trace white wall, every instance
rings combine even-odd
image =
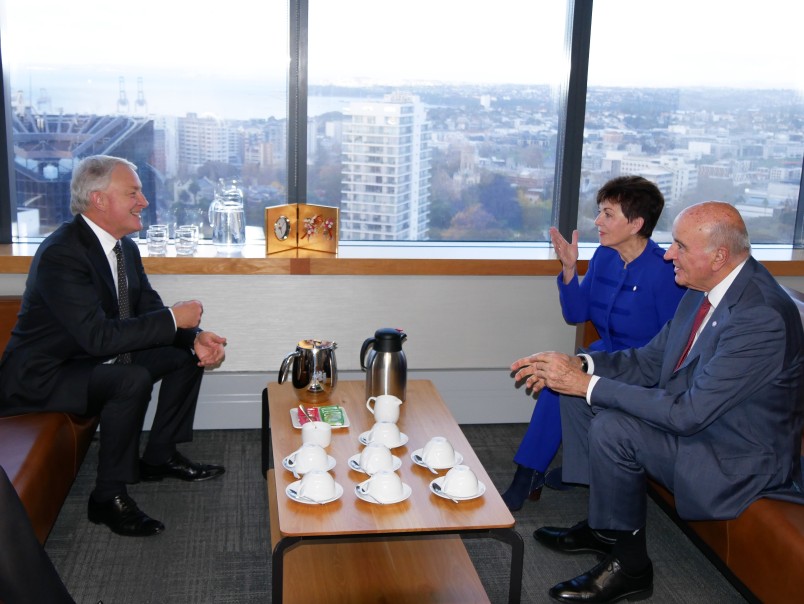
[[[361,343],[381,327],[403,328],[409,337],[404,345],[411,379],[432,379],[459,423],[527,422],[534,402],[514,387],[507,368],[513,360],[535,351],[552,349],[570,353],[574,350],[575,328],[564,323],[560,313],[554,277],[398,276],[315,276],[153,275],[150,279],[167,304],[191,298],[202,299],[205,309],[203,327],[228,337],[227,360],[221,368],[206,375],[196,418],[196,428],[251,428],[260,426],[260,396],[267,382],[276,381],[281,360],[304,338],[335,340],[339,379],[363,379],[358,357]],[[22,294],[26,276],[4,274],[0,276],[0,295]],[[804,277],[782,277],[779,281],[804,292]]]

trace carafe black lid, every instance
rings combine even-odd
[[[407,336],[403,330],[394,328],[382,328],[375,331],[375,342],[373,347],[376,352],[397,352],[402,350],[402,344]]]

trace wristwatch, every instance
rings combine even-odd
[[[577,355],[581,360],[582,365],[581,366],[584,373],[588,373],[589,368],[589,364],[587,358],[583,355]]]

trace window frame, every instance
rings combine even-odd
[[[555,170],[552,221],[566,237],[578,226],[578,193],[580,186],[582,153],[593,6],[593,0],[567,0],[564,70],[560,77],[557,155]],[[289,53],[288,82],[287,203],[305,203],[307,194],[308,60],[308,28],[309,0],[288,0]],[[3,106],[0,116],[0,130],[3,134],[5,144],[0,144],[0,198],[5,194],[8,203],[0,203],[0,244],[12,244],[12,215],[11,200],[16,199],[16,185],[14,171],[13,137],[9,134],[12,115],[8,66],[0,45],[0,66],[2,73],[0,84]],[[803,172],[799,192],[792,248],[804,248],[804,157],[802,163]],[[0,7],[0,41],[5,38],[7,26],[4,2]]]

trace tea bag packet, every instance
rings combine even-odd
[[[339,406],[332,405],[328,406],[319,407],[320,420],[326,422],[332,426],[344,426],[345,420],[343,409]]]
[[[299,419],[299,423],[302,425],[310,421],[325,421],[320,417],[319,408],[315,407],[305,407],[307,414],[307,417],[300,408],[297,411]]]

